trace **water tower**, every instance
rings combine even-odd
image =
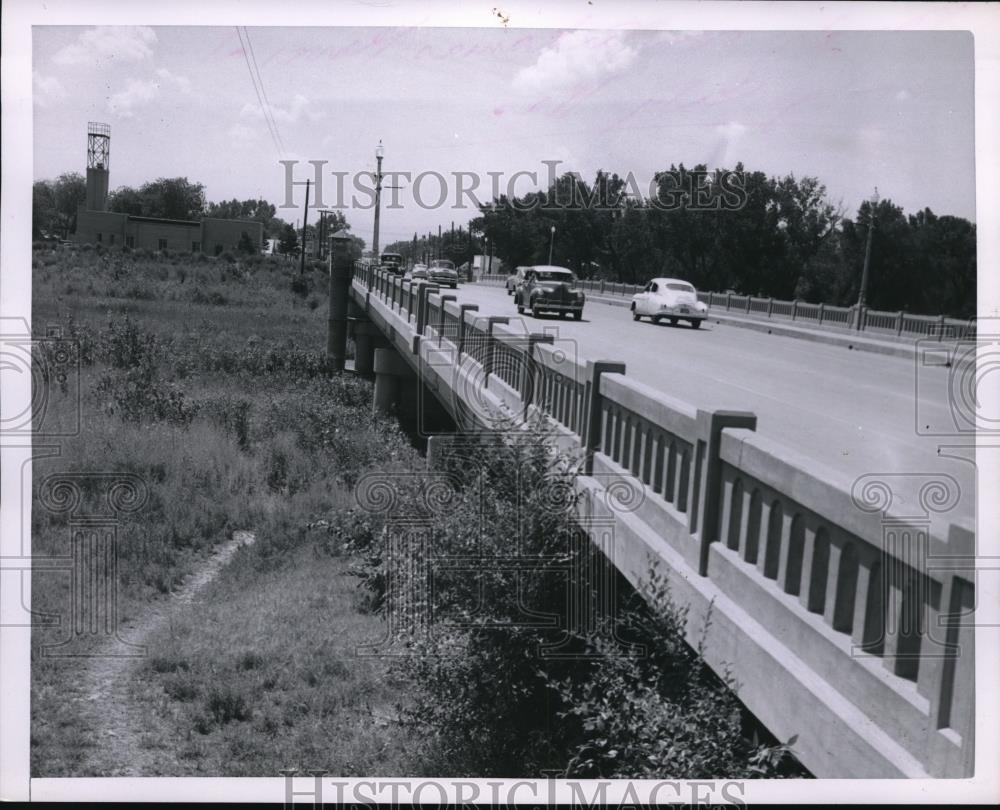
[[[88,139],[86,193],[86,209],[94,211],[105,211],[106,207],[109,183],[110,125],[96,122],[88,122]]]

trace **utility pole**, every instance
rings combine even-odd
[[[861,331],[863,322],[863,313],[869,276],[870,259],[873,236],[876,223],[876,207],[878,200],[877,186],[871,204],[870,213],[861,283],[859,293],[855,323],[855,330]]]
[[[309,199],[310,179],[307,179],[307,185],[305,199],[305,207],[302,228],[302,239],[300,267],[300,275],[304,273],[306,245],[306,226],[308,215]]]

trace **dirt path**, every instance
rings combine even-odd
[[[171,738],[172,730],[156,709],[157,702],[166,706],[166,697],[141,688],[133,675],[147,658],[128,658],[98,654],[85,660],[71,699],[87,703],[80,711],[92,720],[87,725],[93,732],[92,746],[87,746],[87,755],[74,770],[76,776],[147,776],[164,775],[170,772],[174,758],[163,742]],[[232,539],[222,546],[168,598],[150,607],[122,630],[122,636],[132,643],[142,645],[180,609],[191,603],[199,592],[214,579],[240,546],[255,542],[255,535],[247,531],[235,531]],[[155,650],[147,649],[147,656],[154,654]]]

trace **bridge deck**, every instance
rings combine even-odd
[[[705,322],[700,330],[662,323],[657,327],[645,319],[636,323],[624,307],[587,301],[582,322],[547,317],[537,320],[526,314],[522,320],[526,331],[556,330],[560,340],[576,342],[580,356],[625,361],[629,376],[697,407],[750,410],[758,416],[757,432],[788,446],[797,453],[824,465],[852,482],[863,475],[892,475],[899,509],[920,510],[919,495],[927,475],[949,474],[958,483],[958,503],[946,514],[932,513],[932,522],[941,529],[955,519],[973,520],[975,499],[975,470],[970,458],[950,458],[937,452],[953,422],[948,396],[951,370],[943,367],[919,367],[911,361]],[[480,314],[518,318],[512,299],[500,288],[472,284],[459,287],[461,303],[478,304]]]
[[[721,328],[690,330],[633,323],[621,308],[589,304],[584,322],[519,318],[504,292],[472,286],[442,291],[357,265],[350,296],[400,355],[383,356],[383,375],[410,369],[462,426],[477,430],[522,430],[533,413],[543,412],[558,428],[550,438],[584,459],[577,481],[579,523],[625,576],[640,586],[653,559],[663,563],[676,598],[690,607],[688,632],[694,644],[709,610],[713,618],[705,658],[716,671],[735,670],[745,704],[781,739],[797,734],[796,753],[816,775],[845,777],[960,776],[972,773],[974,717],[974,531],[971,519],[971,465],[930,452],[941,438],[921,436],[920,423],[937,428],[947,419],[946,370],[914,368],[902,361]]]

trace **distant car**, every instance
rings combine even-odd
[[[445,259],[432,260],[428,268],[427,275],[429,281],[445,286],[449,286],[454,289],[458,286],[458,275],[453,262]]]
[[[539,317],[542,312],[554,312],[562,316],[570,312],[576,320],[581,320],[585,299],[584,293],[578,289],[576,276],[571,270],[562,267],[546,265],[525,267],[524,280],[515,288],[514,301],[519,314],[523,314],[526,308],[531,310],[533,317]]]
[[[689,322],[692,327],[698,329],[707,315],[708,309],[707,305],[698,300],[695,288],[689,283],[680,279],[666,278],[655,278],[648,283],[643,291],[634,295],[631,304],[633,319],[637,321],[642,317],[648,317],[655,323],[667,318],[671,324],[676,324],[681,320]]]
[[[506,280],[506,287],[508,295],[513,295],[517,285],[523,282],[526,271],[530,269],[530,267],[524,266],[518,266],[513,274],[510,275]]]
[[[418,280],[428,280],[428,268],[426,264],[420,263],[416,263],[411,272],[411,280],[417,281]]]
[[[404,267],[403,257],[397,253],[387,253],[380,254],[379,264],[381,268],[399,275],[404,273],[403,267]]]

